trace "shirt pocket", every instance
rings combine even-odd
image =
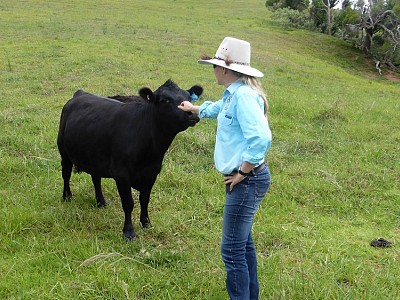
[[[218,122],[220,126],[225,127],[223,126],[228,126],[232,125],[234,117],[227,113],[220,113],[218,117]]]

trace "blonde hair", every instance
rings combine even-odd
[[[269,107],[266,94],[259,80],[255,77],[250,76],[242,74],[241,75],[240,80],[244,83],[248,85],[254,90],[262,97],[264,104],[264,113],[266,116],[269,108]]]

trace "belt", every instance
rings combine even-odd
[[[266,165],[264,161],[263,163],[258,166],[254,168],[249,172],[248,176],[254,176],[261,172],[262,171],[266,168]],[[234,170],[231,174],[227,174],[223,176],[228,176],[239,172],[236,170]]]
[[[250,171],[249,176],[254,176],[262,171],[266,168],[266,164],[264,163],[263,163],[258,166],[254,168]]]

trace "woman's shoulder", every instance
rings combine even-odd
[[[259,99],[259,94],[251,87],[248,85],[244,84],[237,88],[237,89],[235,93],[237,98],[240,99],[245,99],[248,101],[257,101],[258,97]]]
[[[241,95],[243,94],[247,94],[249,96],[256,96],[258,95],[256,91],[250,86],[246,84],[242,84],[237,88],[236,92]]]

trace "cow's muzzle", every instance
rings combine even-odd
[[[197,114],[190,112],[188,112],[189,120],[189,125],[192,127],[196,125],[200,120],[200,119]]]

